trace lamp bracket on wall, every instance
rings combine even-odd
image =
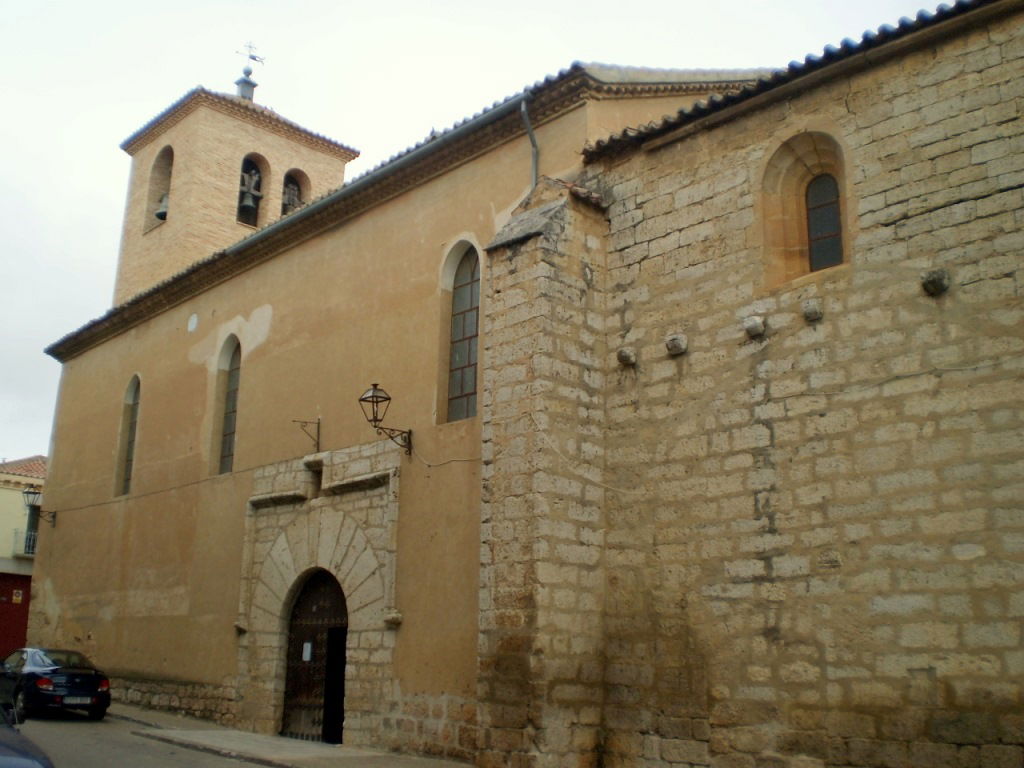
[[[321,421],[319,417],[315,420],[292,420],[292,423],[298,424],[300,428],[314,443],[315,453],[320,453],[321,428]],[[311,433],[310,428],[316,428]]]
[[[375,429],[378,434],[384,434],[395,443],[404,449],[407,455],[411,455],[412,447],[412,431],[389,428],[389,427],[380,426]]]

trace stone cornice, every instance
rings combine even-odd
[[[610,83],[595,83],[592,93],[595,100],[620,98],[653,98],[683,94],[706,93],[710,91],[737,91],[745,87],[751,86],[757,81],[750,79],[739,79],[710,82],[632,84]]]
[[[0,476],[0,488],[23,490],[27,488],[35,488],[42,489],[42,481],[40,480],[23,476]]]
[[[201,106],[205,106],[228,116],[251,123],[263,129],[316,150],[348,162],[359,156],[359,151],[308,130],[283,118],[271,110],[243,99],[213,92],[197,87],[166,109],[129,137],[120,146],[125,152],[132,155],[167,131]]]
[[[463,164],[500,145],[526,134],[518,108],[525,98],[534,127],[581,107],[588,99],[684,93],[712,88],[708,82],[648,83],[605,83],[592,76],[583,65],[578,64],[414,147],[364,175],[225,249],[199,262],[110,311],[47,347],[45,352],[63,363],[112,337],[296,245]]]

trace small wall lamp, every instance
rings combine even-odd
[[[25,505],[30,511],[33,507],[37,509],[39,518],[51,524],[51,527],[55,526],[56,518],[56,512],[45,512],[41,509],[42,493],[38,488],[26,487],[22,492]]]
[[[405,449],[406,455],[411,455],[412,447],[412,431],[385,427],[382,423],[391,400],[389,395],[375,383],[359,399],[360,406],[366,419],[378,434],[384,434],[395,443]]]

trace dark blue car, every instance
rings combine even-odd
[[[0,681],[0,705],[12,706],[18,723],[38,712],[67,709],[84,710],[91,719],[101,720],[111,703],[109,678],[78,651],[38,648],[22,648],[9,655],[4,661]]]
[[[13,709],[9,706],[0,706],[0,768],[54,768],[53,764],[46,754],[30,740],[19,732],[13,725],[14,716]]]

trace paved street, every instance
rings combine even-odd
[[[19,727],[21,731],[44,749],[58,768],[109,768],[113,766],[146,766],[150,768],[237,768],[244,765],[259,765],[252,763],[142,737],[132,732],[140,729],[136,723],[110,717],[98,723],[74,714],[69,714],[40,719],[31,719]]]
[[[20,727],[23,733],[42,747],[50,756],[57,768],[109,768],[113,766],[143,766],[149,768],[235,768],[242,766],[276,766],[280,768],[467,768],[466,764],[336,745],[330,745],[233,730],[210,723],[114,702],[105,721],[93,722],[73,713],[30,719]]]

